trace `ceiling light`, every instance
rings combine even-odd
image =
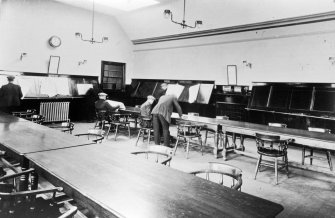
[[[185,19],[185,10],[186,0],[184,0],[183,17],[183,18],[182,22],[177,22],[173,20],[173,16],[172,11],[168,9],[164,10],[164,14],[165,18],[169,18],[170,16],[171,21],[176,24],[178,24],[182,26],[182,28],[187,28],[187,27],[191,28],[200,27],[202,25],[202,21],[200,20],[196,20],[194,26],[187,25]]]
[[[98,41],[94,39],[94,26],[95,10],[95,0],[93,0],[92,3],[93,3],[92,12],[92,25],[91,38],[89,39],[83,39],[83,37],[81,33],[77,32],[75,34],[76,37],[81,39],[82,41],[86,41],[92,43],[90,44],[97,43],[103,43],[104,41],[108,41],[108,37],[102,37],[101,41]]]

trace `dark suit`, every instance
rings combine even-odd
[[[8,83],[7,85],[3,85],[0,90],[0,110],[7,112],[11,112],[17,109],[20,105],[20,99],[21,99],[23,95],[20,86],[12,83]]]

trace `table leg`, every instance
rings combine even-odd
[[[222,142],[222,146],[223,160],[226,161],[227,159],[227,151],[226,146],[228,142],[227,141],[227,136],[226,132],[222,131],[221,135],[222,139],[221,138]]]
[[[220,133],[217,131],[216,130],[214,137],[215,144],[214,146],[214,150],[213,150],[215,158],[219,158],[222,157],[222,146],[219,146],[219,144],[223,144],[220,142],[222,142],[221,133]]]

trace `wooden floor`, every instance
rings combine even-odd
[[[261,197],[280,204],[284,206],[284,211],[277,217],[333,217],[335,213],[335,176],[291,167],[289,178],[283,173],[279,172],[279,184],[275,186],[274,179],[274,169],[268,168],[258,173],[256,180],[253,180],[256,163],[256,159],[235,154],[230,154],[226,162],[221,159],[215,159],[211,152],[210,142],[214,140],[209,138],[203,157],[197,147],[190,150],[189,159],[185,159],[185,152],[183,148],[179,146],[176,155],[172,158],[171,167],[182,171],[187,172],[205,167],[209,161],[224,162],[239,167],[243,172],[243,180],[242,191],[253,195]],[[130,152],[143,149],[148,145],[140,140],[137,147],[135,145],[137,130],[133,129],[131,139],[128,138],[127,134],[124,135],[120,134],[114,142],[113,132],[108,139],[103,142],[122,152]],[[93,127],[94,123],[76,123],[75,126],[74,134],[87,132],[89,128]],[[289,160],[300,161],[301,150],[297,149],[289,149]],[[250,139],[245,141],[246,150],[256,154],[256,147],[254,141]],[[319,165],[326,168],[326,163],[315,161],[314,165]],[[171,135],[175,135],[175,127],[170,127]],[[99,149],[99,144],[97,144],[95,149]]]

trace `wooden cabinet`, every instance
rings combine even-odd
[[[105,92],[116,91],[125,91],[125,63],[121,63],[113,62],[102,61],[101,78],[101,82],[102,88]]]
[[[217,87],[215,91],[216,111],[216,116],[228,116],[230,120],[232,120],[245,121],[246,117],[246,112],[245,108],[247,107],[249,97],[248,92],[248,86],[223,86],[217,85]]]

